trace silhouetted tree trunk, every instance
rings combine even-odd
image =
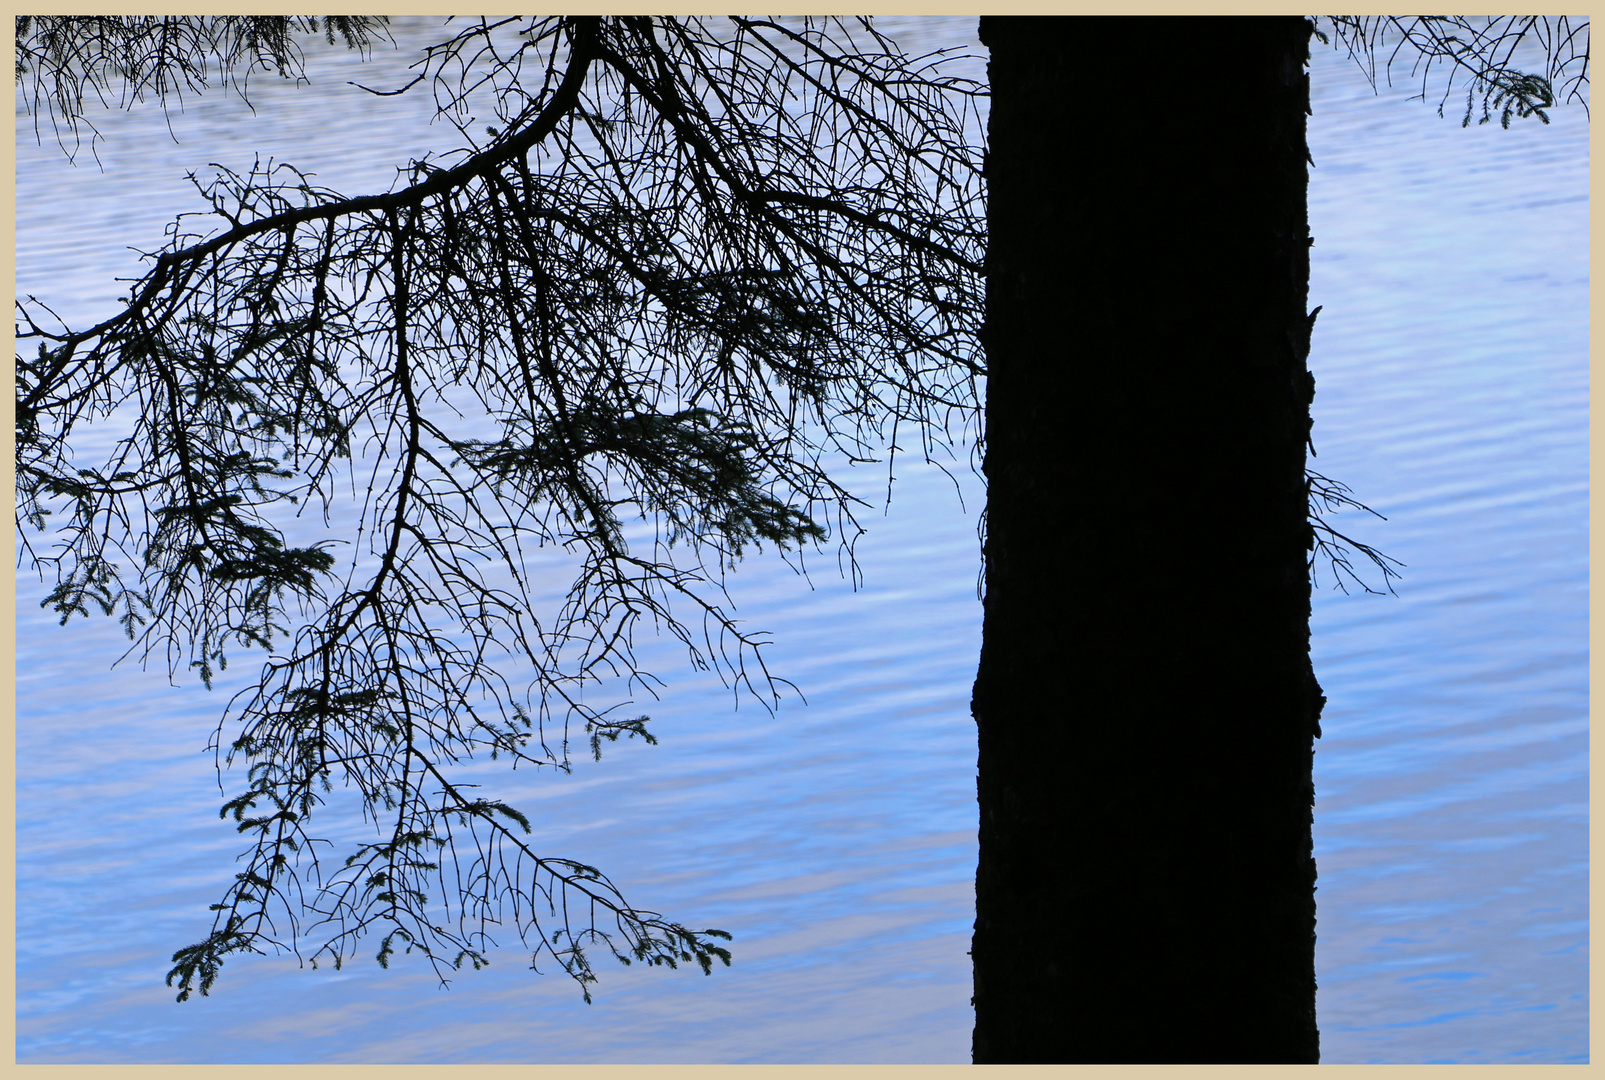
[[[1312,749],[1323,699],[1308,658],[1310,598],[1304,451],[1310,422],[1306,139],[1308,24],[1303,18],[986,18],[980,30],[992,53],[986,315],[988,528],[984,638],[973,706],[979,729],[980,854],[975,939],[976,1062],[1316,1062]]]

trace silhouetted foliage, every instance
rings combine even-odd
[[[370,16],[326,16],[321,24],[312,16],[227,16],[204,18],[169,16],[19,16],[15,19],[17,80],[23,86],[36,120],[48,115],[59,143],[67,150],[67,137],[74,141],[70,155],[81,146],[81,125],[89,128],[92,144],[100,135],[85,118],[85,100],[126,108],[154,96],[164,107],[210,86],[210,66],[216,65],[218,81],[246,97],[250,74],[260,72],[300,79],[303,59],[295,34],[321,32],[332,46],[337,34],[346,46],[366,52],[384,30],[384,19]]]
[[[1464,16],[1325,16],[1336,43],[1317,25],[1316,32],[1324,42],[1344,45],[1376,85],[1378,56],[1386,54],[1381,71],[1391,83],[1393,65],[1407,60],[1411,77],[1420,81],[1422,100],[1431,92],[1434,71],[1442,72],[1443,84],[1438,115],[1460,84],[1465,86],[1466,107],[1461,126],[1468,126],[1480,105],[1479,123],[1489,123],[1496,114],[1507,129],[1512,119],[1533,116],[1548,124],[1546,109],[1560,102],[1577,102],[1587,108],[1589,24],[1586,19],[1563,16],[1468,17]],[[1543,71],[1525,71],[1517,66],[1519,49],[1542,57]]]
[[[697,931],[630,904],[598,869],[536,851],[526,816],[453,777],[476,754],[566,769],[570,726],[582,726],[597,757],[603,740],[648,735],[646,721],[582,699],[580,687],[610,675],[651,690],[632,648],[638,629],[667,631],[684,643],[690,662],[771,703],[783,684],[764,669],[759,636],[737,626],[721,576],[751,545],[787,549],[856,537],[855,502],[831,464],[877,457],[900,421],[938,442],[972,431],[978,411],[981,197],[976,85],[943,73],[943,56],[909,57],[863,21],[574,17],[469,21],[414,65],[466,142],[446,158],[414,162],[393,191],[354,199],[317,186],[287,163],[195,181],[212,213],[181,219],[119,310],[94,327],[69,330],[33,297],[20,304],[17,424],[19,518],[53,539],[25,556],[57,578],[48,602],[65,620],[92,607],[117,615],[137,647],[211,678],[242,645],[269,650],[256,685],[234,697],[216,740],[221,763],[243,765],[248,785],[221,808],[251,844],[207,939],[174,955],[180,997],[210,988],[226,955],[316,940],[312,957],[343,960],[361,934],[382,931],[381,963],[398,947],[421,950],[440,970],[484,962],[494,928],[506,925],[584,985],[594,978],[587,949],[598,942],[624,962],[728,964],[719,931]],[[313,20],[95,17],[18,23],[27,90],[70,133],[83,123],[84,92],[124,80],[123,102],[200,88],[211,55],[226,79],[254,69],[299,74],[291,31],[319,29]],[[337,786],[355,790],[379,837],[338,858],[320,853],[308,821]],[[580,566],[559,611],[541,612],[526,556],[533,545],[571,551]],[[286,514],[339,511],[338,482],[360,491],[357,523],[309,546],[285,540]],[[105,463],[83,468],[73,440],[90,425],[121,425]],[[363,48],[381,24],[330,18],[320,28]]]

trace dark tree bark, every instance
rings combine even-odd
[[[986,18],[980,31],[991,52],[988,290],[984,336],[989,366],[985,471],[989,482],[983,646],[972,706],[979,730],[980,855],[975,936],[976,1062],[1314,1063],[1317,1059],[1312,754],[1323,700],[1309,661],[1309,545],[1304,468],[1310,413],[1306,140],[1308,24],[1303,18]]]

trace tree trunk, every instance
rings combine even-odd
[[[1310,600],[1304,454],[1310,423],[1306,140],[1308,24],[1302,17],[982,18],[981,35],[991,52],[988,290],[984,336],[989,365],[985,470],[989,484],[983,643],[972,708],[979,728],[980,853],[974,945],[977,1062],[1148,1063],[1314,1063],[1317,1059],[1312,756],[1322,699],[1308,656]]]

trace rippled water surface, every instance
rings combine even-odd
[[[770,715],[712,683],[682,676],[674,649],[661,653],[669,690],[649,707],[663,744],[619,746],[602,761],[502,789],[533,814],[545,850],[602,866],[634,897],[684,921],[733,931],[736,966],[713,974],[606,969],[593,1006],[559,976],[532,974],[513,947],[443,991],[420,961],[303,971],[292,957],[231,959],[212,997],[178,1006],[161,983],[171,951],[202,936],[236,850],[203,747],[226,695],[114,661],[120,638],[104,621],[60,627],[38,607],[39,581],[18,578],[18,1059],[22,1061],[938,1062],[969,1058],[968,948],[975,850],[974,737],[966,706],[978,642],[976,483],[900,463],[894,501],[858,547],[866,582],[856,593],[825,557],[806,580],[767,558],[744,564],[733,586],[742,617],[774,634],[771,664],[806,694]],[[1587,121],[1578,108],[1555,109],[1554,123],[1465,129],[1397,89],[1374,94],[1348,60],[1317,45],[1311,127],[1316,399],[1316,468],[1351,485],[1387,522],[1346,514],[1337,523],[1408,564],[1396,598],[1319,592],[1314,616],[1316,668],[1330,700],[1316,757],[1320,1012],[1326,1062],[1571,1062],[1587,1060],[1586,671]],[[110,309],[140,246],[154,246],[174,213],[200,208],[183,174],[275,156],[350,194],[387,189],[404,158],[456,145],[412,97],[372,99],[344,83],[391,79],[411,58],[382,53],[371,67],[314,45],[311,87],[258,84],[255,115],[225,94],[188,100],[169,137],[158,109],[105,117],[99,158],[72,165],[18,113],[18,288],[85,322]],[[898,19],[919,46],[972,42],[973,19]],[[433,32],[410,23],[396,37],[410,50]],[[884,488],[884,471],[864,470],[865,493]]]

